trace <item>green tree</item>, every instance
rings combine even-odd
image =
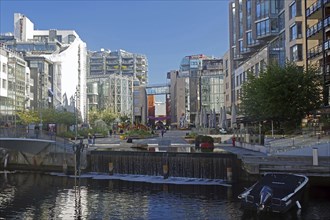
[[[303,118],[310,112],[320,107],[322,95],[321,79],[316,68],[311,67],[307,71],[293,63],[288,63],[283,67],[275,64],[269,65],[265,71],[261,72],[259,78],[252,74],[248,73],[248,81],[243,84],[242,100],[241,107],[243,114],[251,121],[257,122],[271,120],[283,125],[294,127],[298,126]]]
[[[88,114],[89,122],[90,124],[94,125],[95,121],[99,119],[101,119],[101,115],[99,111],[96,109],[91,109],[93,110],[89,110]]]
[[[39,113],[35,111],[20,111],[16,113],[18,114],[17,115],[21,124],[26,125],[33,123],[38,123],[40,121],[39,118]]]
[[[104,109],[101,113],[101,119],[108,125],[106,126],[110,126],[118,116],[118,115],[114,113],[110,110],[108,109]]]

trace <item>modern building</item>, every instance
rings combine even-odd
[[[171,125],[174,126],[178,126],[180,122],[180,119],[183,115],[185,118],[186,108],[186,95],[185,97],[186,91],[185,86],[186,78],[184,77],[179,77],[179,71],[173,70],[169,72],[168,71],[167,78],[170,83],[170,103]]]
[[[133,77],[124,76],[120,76],[115,74],[110,74],[112,75],[90,76],[87,79],[88,82],[87,87],[88,105],[88,110],[93,109],[97,109],[101,110],[105,109],[109,109],[115,113],[128,116],[133,120]]]
[[[24,111],[30,107],[30,99],[34,98],[29,96],[30,84],[30,70],[26,62],[23,58],[22,54],[20,54],[7,48],[5,45],[1,44],[0,47],[0,125],[16,125],[16,111]]]
[[[36,110],[40,109],[53,107],[54,104],[52,90],[53,92],[53,63],[45,57],[32,55],[27,55],[23,57],[27,63],[30,70],[30,79],[33,83],[30,85],[30,89],[27,94],[29,94],[30,102],[30,110]]]
[[[187,126],[195,123],[196,117],[200,114],[202,110],[208,112],[214,111],[219,115],[221,107],[224,106],[225,92],[224,84],[223,61],[222,59],[217,59],[201,54],[197,55],[187,56],[182,59],[178,75],[171,74],[172,79],[183,78],[180,83],[181,89],[184,88],[184,103],[182,99],[179,105],[176,101],[176,106],[184,104],[184,112],[181,113],[177,112],[176,113],[179,118],[179,126]],[[171,81],[171,87],[179,86],[178,82]],[[179,88],[170,88],[173,93],[180,91]],[[184,80],[184,85],[181,84]]]
[[[138,81],[140,85],[148,85],[148,63],[147,59],[145,55],[131,53],[123,50],[113,51],[101,49],[101,51],[93,52],[89,52],[89,77],[104,75],[110,75],[115,74],[121,76],[126,76],[133,77],[137,81]]]
[[[241,86],[246,80],[249,72],[258,76],[265,68],[269,64],[275,62],[283,66],[287,60],[292,61],[301,66],[306,65],[306,53],[304,11],[304,1],[298,0],[287,1],[275,0],[232,0],[229,5],[229,29],[230,49],[229,54],[230,60],[231,80],[231,91],[230,95],[231,101],[231,105],[226,101],[226,107],[230,108],[235,105],[240,106]]]
[[[147,124],[147,119],[148,111],[147,107],[148,103],[148,99],[147,97],[146,90],[145,86],[134,86],[133,89],[133,104],[134,108],[133,115],[133,121],[138,124],[140,123],[143,124]]]
[[[96,88],[94,87],[103,88],[107,83],[111,86],[107,89],[101,89],[97,94],[90,89],[88,89],[89,108],[95,108],[102,109],[109,108],[114,110],[114,112],[124,115],[129,115],[133,121],[141,123],[146,123],[147,117],[147,99],[145,87],[148,81],[148,67],[147,58],[143,55],[130,53],[123,50],[113,51],[101,49],[101,51],[93,52],[88,52],[88,67],[89,71],[88,76],[88,88]],[[127,109],[129,105],[131,109]],[[112,83],[117,82],[117,85]]]
[[[330,0],[309,0],[305,2],[304,8],[306,9],[304,14],[306,15],[306,33],[307,41],[306,39],[307,47],[307,65],[309,66],[313,65],[320,68],[320,72],[323,77],[323,103],[325,107],[330,105],[329,95],[330,91],[330,53],[329,55],[330,47],[330,17]]]
[[[15,51],[24,52],[28,55],[37,55],[46,58],[53,63],[52,72],[51,92],[52,94],[52,106],[63,105],[70,105],[69,100],[74,100],[74,104],[80,113],[82,118],[87,118],[86,86],[87,64],[87,54],[86,43],[82,41],[76,32],[72,30],[57,30],[53,29],[49,30],[34,30],[34,24],[24,15],[15,12],[14,17],[14,40],[10,40],[5,42],[8,47]],[[43,88],[44,92],[50,88]],[[66,108],[69,109],[75,109],[74,105],[73,108]],[[6,39],[10,39],[7,35]]]

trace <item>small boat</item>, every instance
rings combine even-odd
[[[253,210],[258,212],[267,212],[284,213],[296,205],[300,210],[302,205],[300,203],[309,180],[307,176],[295,174],[273,173],[266,173],[261,180],[257,182],[238,196],[239,199],[241,200],[242,208],[246,210]]]

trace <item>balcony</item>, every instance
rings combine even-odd
[[[328,0],[317,0],[315,3],[308,8],[306,10],[306,17],[312,19],[318,18],[322,17],[322,10],[318,10],[322,8],[322,2],[330,1]]]
[[[234,56],[234,58],[232,58],[236,61],[239,61],[244,60],[244,56],[239,54],[239,55]]]
[[[318,39],[318,40],[322,39],[322,33],[319,32],[324,28],[328,27],[330,24],[330,16],[322,21],[320,21],[316,24],[309,28],[307,30],[306,35],[307,33],[307,38],[312,39]]]
[[[308,54],[307,55],[308,59],[312,59],[317,57],[321,55],[323,51],[322,44],[320,44],[308,50]],[[324,46],[324,51],[328,51],[330,48],[330,40],[328,40],[323,44]]]

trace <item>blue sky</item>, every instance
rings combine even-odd
[[[182,58],[187,55],[200,54],[212,55],[220,58],[228,49],[228,0],[198,1],[153,0],[145,1],[115,1],[111,0],[93,1],[85,1],[73,0],[69,1],[51,0],[39,0],[35,1],[25,0],[0,0],[0,33],[13,32],[13,19],[14,13],[21,13],[27,16],[34,24],[36,29],[45,30],[52,29],[65,30],[75,30],[82,40],[86,42],[88,50],[98,51],[102,48],[113,50],[123,49],[129,52],[143,54],[147,56],[149,64],[149,84],[158,84],[166,82],[166,73],[171,70],[178,69]]]

